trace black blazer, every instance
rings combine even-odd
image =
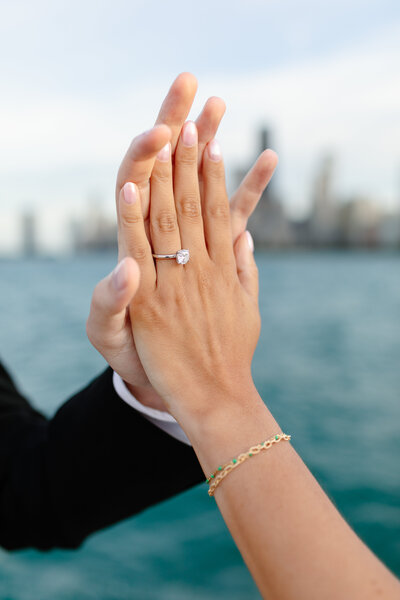
[[[17,390],[4,367],[0,363],[0,545],[7,549],[30,547],[46,550],[54,547],[75,548],[91,533],[114,523],[184,490],[205,479],[192,448],[176,440],[155,426],[119,398],[113,387],[111,368],[107,370],[64,404],[50,421],[35,410]]]

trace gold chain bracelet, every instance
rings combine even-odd
[[[241,454],[224,465],[218,467],[216,471],[207,478],[206,482],[210,484],[208,492],[210,497],[214,495],[215,490],[219,484],[232,470],[236,468],[245,461],[264,450],[271,448],[273,444],[279,443],[281,441],[291,441],[291,436],[283,433],[281,434],[277,434],[265,441],[257,445],[253,446],[246,452]]]

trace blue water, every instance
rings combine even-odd
[[[293,444],[355,530],[396,574],[400,576],[400,254],[258,254],[261,288],[262,335],[254,362],[254,376],[261,394],[284,429],[293,435]],[[55,551],[45,554],[30,550],[11,554],[0,551],[0,600],[132,600],[259,599],[259,595],[229,535],[213,501],[208,498],[205,487],[200,487],[91,537],[78,552]],[[103,368],[104,362],[86,341],[85,322],[93,285],[113,267],[113,255],[54,261],[0,261],[0,353],[38,408],[50,415],[61,402]]]

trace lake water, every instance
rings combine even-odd
[[[396,574],[400,575],[400,254],[268,254],[258,253],[261,287],[262,334],[254,362],[254,376],[258,389],[285,431],[293,435],[293,444],[332,499],[361,537]],[[229,535],[213,501],[208,498],[206,486],[201,486],[91,537],[78,552],[54,551],[44,554],[32,550],[9,554],[0,550],[0,600],[209,600],[252,600],[260,597]],[[113,255],[57,260],[0,260],[0,354],[36,406],[49,415],[69,396],[104,367],[103,359],[92,349],[85,336],[85,321],[94,284],[113,268]]]

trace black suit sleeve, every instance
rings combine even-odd
[[[50,421],[34,410],[16,389],[5,370],[0,366],[0,545],[7,549],[34,547],[44,550],[54,547],[75,548],[91,533],[119,521],[190,487],[204,479],[202,471],[192,448],[178,441],[153,425],[118,397],[113,386],[111,368],[107,370],[64,404]]]

